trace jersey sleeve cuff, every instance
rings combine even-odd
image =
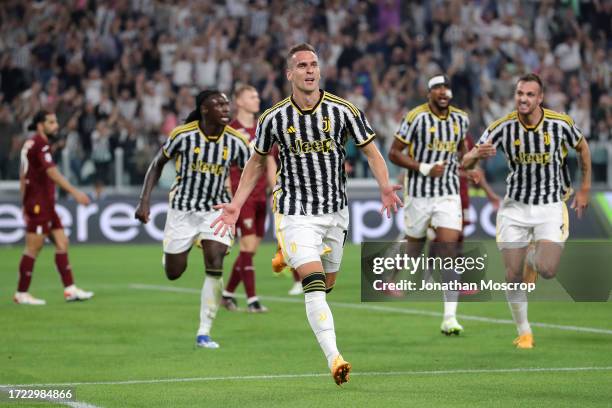
[[[401,135],[397,134],[396,133],[394,137],[401,142],[406,145],[410,145],[410,142],[406,141]]]
[[[162,152],[165,157],[169,159],[171,159],[172,158],[165,149],[162,148]]]
[[[579,139],[577,141],[573,146],[574,148],[578,146],[584,139],[584,135],[581,135]]]
[[[253,147],[255,151],[256,152],[261,155],[264,156],[268,155],[269,153],[269,151],[265,152],[264,152],[260,150],[256,147]]]
[[[364,147],[371,142],[376,138],[376,134],[370,134],[372,135],[368,135],[368,139],[367,139],[363,142],[359,144],[356,144],[357,147],[362,148]]]

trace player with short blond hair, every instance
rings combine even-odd
[[[268,192],[273,187],[276,164],[272,157],[268,157],[266,165],[266,172],[261,175],[253,192],[243,207],[237,224],[240,252],[234,263],[231,274],[223,293],[222,304],[230,311],[238,310],[237,301],[234,293],[240,282],[244,283],[247,300],[247,311],[254,313],[267,312],[267,308],[262,305],[256,294],[255,275],[253,259],[259,245],[265,233],[265,224],[267,213],[267,202]],[[256,88],[247,84],[242,84],[237,87],[234,93],[234,103],[236,107],[234,118],[230,123],[232,127],[243,134],[250,142],[254,142],[257,121],[256,116],[260,109],[260,99]],[[232,166],[230,170],[230,181],[233,195],[238,187],[242,171],[236,166]]]

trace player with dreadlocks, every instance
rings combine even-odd
[[[231,201],[224,185],[231,163],[243,168],[250,154],[248,141],[237,131],[227,125],[230,121],[230,105],[226,95],[216,90],[204,90],[197,95],[195,110],[188,115],[185,124],[174,129],[148,168],[135,216],[140,222],[147,223],[150,218],[150,195],[160,176],[163,168],[168,161],[174,160],[177,173],[176,180],[169,193],[169,207],[164,232],[163,249],[164,253],[163,262],[167,278],[171,280],[178,279],[186,269],[189,252],[195,240],[200,243],[204,254],[205,276],[201,297],[200,324],[196,339],[197,346],[207,348],[218,348],[219,344],[210,339],[210,330],[221,300],[223,259],[232,240],[231,236],[214,235],[209,225],[221,213],[212,206]]]

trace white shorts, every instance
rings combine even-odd
[[[404,211],[405,233],[408,237],[417,238],[422,238],[426,236],[427,230],[430,225],[435,229],[439,227],[462,231],[462,215],[461,200],[459,195],[452,195],[440,197],[406,197]]]
[[[498,249],[526,247],[532,241],[546,240],[563,244],[569,236],[569,221],[567,207],[564,201],[538,205],[526,204],[505,198],[498,212],[496,224]]]
[[[325,273],[333,273],[339,271],[343,253],[343,248],[348,231],[349,217],[348,207],[332,214],[307,216],[301,215],[289,215],[275,214],[275,219],[277,238],[281,247],[286,262],[291,268],[296,268],[309,262],[322,262]]]
[[[230,246],[232,242],[232,238],[231,234],[226,234],[223,238],[219,235],[214,235],[214,231],[210,226],[213,221],[220,215],[221,210],[215,210],[206,212],[202,211],[182,211],[169,208],[168,210],[164,232],[163,249],[165,253],[175,254],[184,252],[191,248],[195,241],[206,240],[213,240],[224,244]]]

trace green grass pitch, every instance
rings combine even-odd
[[[52,246],[44,249],[35,266],[31,293],[48,301],[45,307],[25,307],[12,304],[21,247],[0,248],[0,325],[3,336],[0,345],[0,385],[75,383],[77,401],[97,407],[240,407],[263,406],[299,407],[480,406],[594,407],[612,406],[612,303],[530,303],[530,321],[547,324],[533,326],[537,347],[532,350],[515,350],[511,343],[516,334],[507,305],[502,302],[460,304],[459,313],[466,332],[460,337],[445,337],[439,333],[441,303],[360,303],[359,246],[348,244],[336,288],[328,297],[334,316],[339,348],[354,368],[350,383],[340,388],[333,383],[324,358],[307,323],[302,298],[286,295],[292,280],[273,276],[269,266],[275,247],[265,243],[255,257],[258,293],[271,312],[259,315],[220,311],[211,334],[222,345],[218,351],[194,348],[203,275],[202,254],[193,249],[188,269],[180,280],[166,281],[161,268],[161,245],[72,246],[70,254],[77,285],[97,293],[91,301],[71,305],[63,302],[60,279],[54,267]],[[8,402],[0,388],[0,406],[28,406],[24,403]],[[226,279],[236,254],[236,247],[224,263]],[[34,403],[33,407],[58,406],[50,403]]]

